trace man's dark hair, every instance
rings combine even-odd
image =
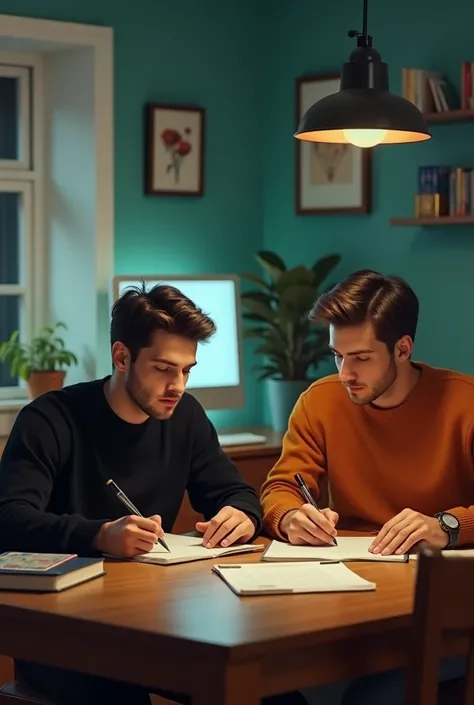
[[[129,349],[132,362],[136,360],[141,349],[151,346],[151,337],[155,331],[162,330],[198,342],[207,342],[217,329],[213,320],[178,289],[170,285],[160,284],[147,291],[144,282],[139,286],[129,287],[117,300],[112,309],[111,326],[110,330],[111,344],[120,341]]]
[[[333,288],[319,297],[310,313],[311,321],[337,326],[358,325],[368,321],[373,324],[376,338],[387,345],[392,351],[396,343],[402,336],[407,335],[414,341],[416,333],[419,308],[418,298],[410,286],[399,276],[387,276],[372,270],[365,269],[354,272]]]

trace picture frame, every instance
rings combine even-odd
[[[204,196],[204,166],[205,109],[200,107],[168,104],[148,103],[145,107],[145,191],[146,195],[187,196]]]
[[[308,142],[295,138],[295,209],[297,215],[366,214],[371,212],[371,150],[359,148],[348,144],[333,144]],[[339,90],[340,80],[340,73],[301,76],[296,78],[295,96],[296,129],[307,109],[317,101]]]

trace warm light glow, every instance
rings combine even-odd
[[[384,130],[374,129],[359,130],[343,129],[334,129],[314,130],[310,129],[299,132],[294,135],[299,140],[308,142],[319,143],[348,144],[348,138],[346,133],[352,134],[371,133],[369,134],[384,132]],[[423,132],[418,132],[390,129],[386,131],[386,135],[383,141],[384,145],[391,144],[414,143],[431,139],[431,135]]]
[[[370,148],[382,143],[387,135],[388,130],[384,129],[344,129],[343,133],[348,142],[357,147],[364,148]]]

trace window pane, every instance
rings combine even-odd
[[[15,77],[0,76],[0,159],[14,160],[20,159],[19,131],[19,89],[20,87],[19,78]]]
[[[12,332],[20,328],[20,296],[12,296],[2,295],[0,298],[0,342],[7,341]],[[8,360],[4,363],[0,363],[0,387],[11,387],[18,386],[18,379],[10,377],[10,365]]]
[[[20,248],[20,218],[21,194],[12,192],[0,192],[0,284],[20,284],[20,264],[19,260]]]

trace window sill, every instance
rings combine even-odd
[[[29,403],[30,399],[24,398],[26,399],[0,399],[0,438],[8,437],[17,415],[24,406]]]

